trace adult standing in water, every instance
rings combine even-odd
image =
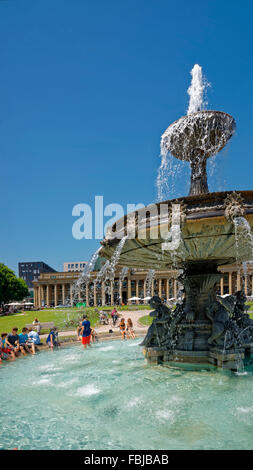
[[[91,348],[90,340],[91,342],[91,331],[90,322],[87,318],[87,315],[83,315],[82,330],[81,329],[82,339],[82,343],[84,347],[84,349],[86,349],[88,344]]]

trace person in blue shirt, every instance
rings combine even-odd
[[[54,348],[57,344],[56,345],[55,334],[55,330],[56,329],[52,328],[47,338],[46,342],[49,348],[50,347],[52,351]]]
[[[19,343],[21,351],[24,355],[24,351],[26,351],[29,353],[35,354],[35,348],[34,344],[30,345],[28,343],[28,328],[24,327],[21,334],[19,334]],[[31,352],[30,350],[31,347]]]
[[[91,340],[91,331],[90,322],[87,318],[87,315],[83,315],[83,319],[81,332],[82,338],[82,343],[85,350],[87,347],[88,344],[90,348],[91,346],[90,342]]]

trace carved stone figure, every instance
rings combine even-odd
[[[229,314],[225,308],[225,307],[220,304],[221,303],[216,300],[208,303],[206,310],[206,314],[209,319],[212,323],[212,333],[208,340],[208,344],[212,346],[224,347],[225,341],[225,334],[229,327]],[[230,338],[230,344],[232,339]]]
[[[235,216],[236,217],[239,217],[244,215],[245,214],[245,210],[243,205],[244,201],[240,193],[238,193],[234,191],[234,192],[228,195],[224,202],[225,210],[225,217],[229,220],[233,220]]]
[[[233,318],[236,322],[240,330],[239,337],[241,345],[248,344],[253,342],[253,321],[246,312],[244,311],[250,307],[245,307],[246,298],[245,294],[241,291],[237,291],[235,295],[235,304]]]
[[[146,336],[141,344],[142,346],[151,347],[160,347],[164,346],[167,340],[168,333],[171,320],[171,311],[166,305],[162,303],[161,299],[157,296],[153,296],[150,301],[151,307],[155,309],[149,315],[154,318],[152,323],[149,328]]]

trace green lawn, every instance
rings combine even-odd
[[[60,331],[74,330],[77,327],[79,318],[85,313],[88,315],[92,327],[95,327],[99,319],[99,315],[95,311],[95,307],[83,308],[72,307],[74,308],[56,309],[45,309],[38,311],[32,311],[34,312],[27,311],[23,314],[17,314],[0,317],[0,333],[5,332],[10,332],[13,327],[18,327],[20,331],[27,324],[32,323],[36,316],[40,322],[53,322],[58,327]],[[124,311],[131,310],[132,306],[117,307],[117,311]],[[137,309],[149,309],[149,306],[145,305],[139,305]],[[103,310],[111,311],[113,307],[103,307]],[[48,330],[41,331],[46,333]]]
[[[140,317],[138,321],[140,321],[138,322],[145,326],[147,326],[151,325],[151,324],[153,320],[153,318],[148,315],[147,315]]]
[[[20,331],[27,324],[32,323],[36,316],[40,322],[53,322],[58,327],[60,331],[69,330],[73,330],[77,327],[79,318],[83,315],[84,311],[88,316],[88,317],[91,322],[91,326],[95,326],[98,321],[98,315],[93,308],[71,308],[67,309],[44,309],[39,311],[33,312],[26,311],[24,314],[17,314],[0,317],[0,333],[5,332],[10,332],[13,327],[18,327]],[[49,331],[47,329],[41,333]]]

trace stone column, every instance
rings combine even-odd
[[[40,309],[41,305],[41,293],[40,286],[38,286],[38,306]]]
[[[224,279],[223,276],[220,280],[220,291],[222,297],[224,294]]]
[[[62,284],[62,302],[64,306],[65,303],[65,284]]]
[[[128,279],[127,281],[127,303],[129,303],[129,300],[128,299],[132,298],[131,297],[131,279]]]
[[[229,272],[229,294],[232,295],[232,274],[233,273]]]
[[[154,280],[152,280],[151,283],[151,297],[154,296]]]
[[[70,284],[70,303],[72,307],[73,305],[73,284]]]
[[[105,285],[104,280],[101,285],[102,302],[102,306],[105,306]]]
[[[55,284],[54,287],[54,306],[57,306],[57,302],[58,304],[57,299],[57,284]]]
[[[89,307],[89,283],[86,283],[86,306]],[[80,291],[79,289],[79,294],[77,295],[80,295]]]
[[[93,293],[94,299],[93,297],[94,307],[98,306],[97,305],[97,289],[96,282],[93,283],[94,288]]]
[[[47,285],[46,288],[46,302],[48,308],[50,306],[49,293],[49,285]]]
[[[247,296],[248,288],[248,282],[247,275],[245,275],[244,290],[245,295]]]
[[[162,281],[160,278],[158,281],[158,295],[161,299],[162,297]]]
[[[177,297],[177,281],[175,278],[173,281],[173,295],[176,300]]]
[[[145,299],[147,295],[146,290],[146,286],[147,288],[146,283],[144,278],[143,283],[143,287],[144,299]],[[144,300],[144,303],[146,303],[146,300]]]
[[[78,302],[82,301],[81,300],[81,288],[79,285],[78,290]],[[86,290],[87,288],[87,283],[86,285]]]
[[[114,281],[110,281],[110,285],[111,301],[111,306],[115,305],[114,304]]]
[[[37,287],[34,287],[34,307],[38,307],[38,298],[37,291]]]
[[[238,271],[237,274],[237,291],[241,290],[241,280],[240,271]]]
[[[166,299],[168,302],[169,296],[169,279],[166,279]]]
[[[135,281],[136,289],[136,297],[139,297],[139,281],[137,280]],[[139,300],[138,301],[137,299],[136,304],[139,304]]]

